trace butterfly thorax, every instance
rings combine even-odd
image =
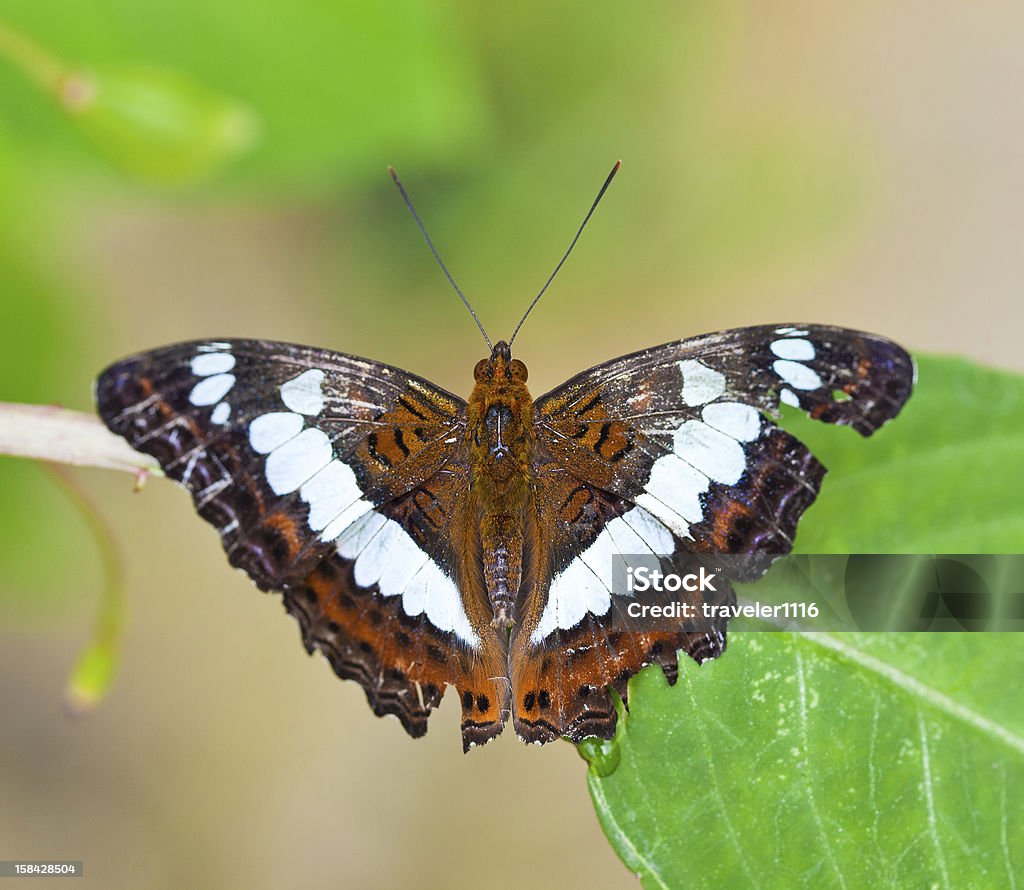
[[[511,358],[508,345],[503,340],[494,347],[491,358],[479,361],[474,372],[476,383],[467,408],[467,442],[470,455],[471,498],[478,518],[485,584],[497,627],[505,627],[514,621],[514,601],[522,579],[527,510],[532,490],[531,471],[535,446],[535,433],[533,425],[533,401],[526,386],[527,370],[523,362]]]

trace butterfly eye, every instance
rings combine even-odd
[[[491,375],[486,374],[489,369],[490,361],[489,359],[481,359],[476,365],[474,369],[474,378],[477,382],[481,382],[485,380]]]
[[[510,370],[513,379],[519,382],[526,382],[528,378],[528,370],[525,364],[521,361],[517,359],[513,359],[510,363]]]

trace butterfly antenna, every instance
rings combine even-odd
[[[509,342],[511,346],[527,317],[543,295],[568,258],[580,237],[583,231],[620,167],[622,160],[617,160],[606,179],[567,250],[540,291],[531,303],[516,327]]]
[[[422,234],[432,254],[452,286],[474,319],[490,351],[493,351],[493,346],[479,318],[448,270],[438,253],[413,205],[409,196],[393,167],[388,166],[387,170],[393,180]]]

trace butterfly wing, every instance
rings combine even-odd
[[[629,677],[646,664],[659,663],[673,682],[678,648],[700,660],[715,657],[725,646],[725,623],[717,621],[698,633],[681,625],[653,630],[628,627],[612,589],[612,553],[660,555],[671,569],[702,553],[750,554],[746,570],[733,570],[736,581],[756,578],[774,557],[790,551],[798,520],[817,495],[825,470],[803,444],[774,424],[780,402],[797,405],[814,418],[869,434],[898,413],[914,385],[914,365],[904,350],[885,338],[835,327],[786,325],[732,330],[659,346],[614,360],[584,372],[536,401],[539,454],[536,491],[538,520],[549,542],[510,646],[514,725],[521,736],[542,742],[558,736],[612,735],[616,714],[605,688],[612,685],[624,698]],[[719,587],[721,602],[731,602],[732,592]]]
[[[306,649],[322,651],[340,677],[358,680],[376,714],[395,714],[413,736],[425,734],[427,719],[448,685],[456,685],[463,700],[465,740],[483,741],[499,732],[507,710],[504,645],[491,626],[485,598],[462,553],[474,538],[460,520],[466,490],[465,402],[423,380],[393,367],[334,352],[261,340],[185,342],[129,358],[105,370],[97,381],[97,403],[103,422],[137,449],[154,455],[167,475],[191,491],[198,513],[217,528],[231,563],[247,572],[261,589],[283,591],[286,608],[299,620]]]

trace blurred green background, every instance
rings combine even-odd
[[[318,344],[398,364],[464,394],[484,344],[428,254],[384,169],[397,167],[445,259],[494,338],[507,335],[559,257],[615,158],[624,166],[576,252],[516,342],[536,395],[590,364],[646,345],[718,328],[774,321],[832,322],[884,332],[913,350],[949,352],[1024,371],[1019,345],[1024,111],[1016,95],[1024,70],[1019,44],[1024,7],[1001,2],[826,5],[802,2],[525,3],[506,8],[459,2],[103,2],[11,0],[0,11],[0,398],[91,408],[90,381],[103,365],[127,353],[189,337],[254,336]],[[588,800],[582,762],[568,744],[526,748],[509,733],[485,749],[463,757],[453,703],[438,711],[425,740],[411,741],[394,721],[374,718],[356,684],[338,682],[324,663],[305,657],[280,603],[228,568],[216,540],[180,491],[157,480],[136,497],[126,476],[87,470],[74,475],[113,529],[131,595],[121,674],[108,701],[87,720],[69,721],[59,707],[65,678],[91,623],[103,577],[94,542],[64,493],[34,464],[0,459],[0,857],[86,859],[86,886],[334,887],[635,886],[604,840]],[[81,75],[45,88],[26,75],[20,34]]]

